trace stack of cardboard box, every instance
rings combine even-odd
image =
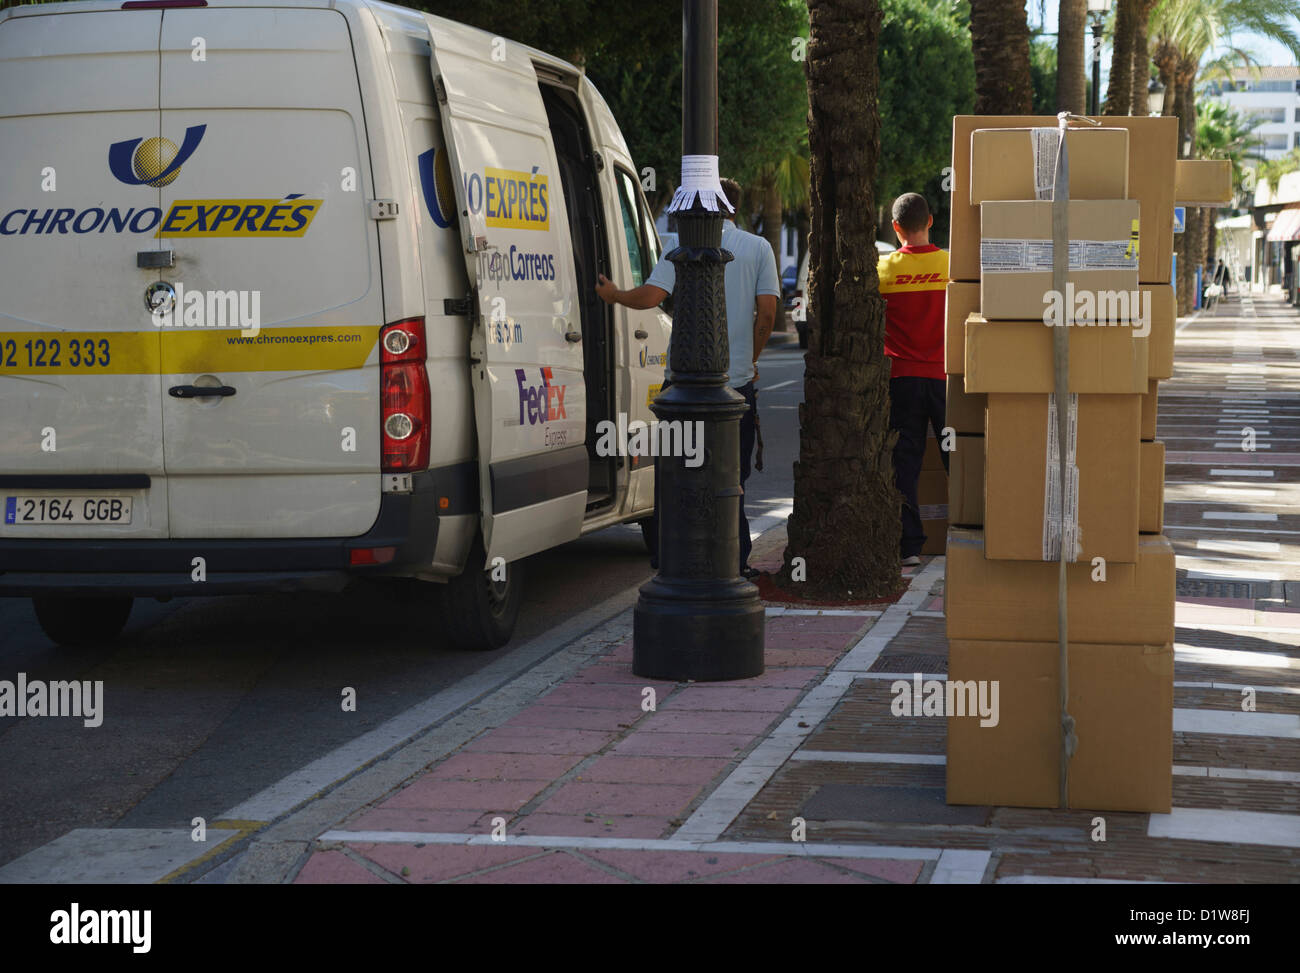
[[[1052,186],[1059,133],[1052,117],[961,116],[954,119],[950,275],[947,297],[948,424],[957,433],[951,463],[945,604],[951,682],[998,681],[999,721],[948,713],[947,796],[950,803],[1057,806],[1061,747],[1058,677],[1058,552],[1064,543],[1068,561],[1069,714],[1075,719],[1078,747],[1069,764],[1068,806],[1093,810],[1169,811],[1172,791],[1172,737],[1174,554],[1161,532],[1164,445],[1155,441],[1156,382],[1172,375],[1175,305],[1170,281],[1177,130],[1175,118],[1104,118],[1101,127],[1072,127],[1068,132],[1070,269],[1064,294],[1052,290]],[[1070,393],[1062,403],[1055,397],[1053,324],[1068,327]],[[1068,441],[1057,442],[1057,406],[1068,410]],[[1062,448],[1070,460],[1064,485],[1060,481],[1059,457]],[[1060,491],[1065,491],[1067,515],[1060,517]]]

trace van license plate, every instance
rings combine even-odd
[[[128,497],[98,497],[84,496],[58,497],[17,495],[5,497],[5,525],[40,524],[130,524],[132,515],[132,499]]]

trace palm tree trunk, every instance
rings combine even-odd
[[[1109,83],[1102,115],[1127,115],[1131,106],[1134,81],[1133,62],[1133,51],[1138,13],[1137,8],[1142,0],[1118,0]]]
[[[1155,0],[1138,0],[1139,4],[1136,18],[1132,56],[1132,114],[1136,116],[1146,116],[1149,112],[1148,88],[1151,60],[1150,56],[1148,28],[1150,16]]]
[[[877,49],[882,17],[878,0],[809,0],[810,34],[806,63],[810,108],[809,134],[812,207],[810,273],[811,304],[809,350],[805,360],[805,402],[800,408],[800,456],[794,467],[794,502],[780,584],[790,585],[794,557],[802,558],[807,577],[798,590],[864,598],[888,595],[899,590],[900,497],[894,485],[891,436],[888,429],[890,365],[884,355],[884,302],[878,292],[873,184],[880,143]]]
[[[1086,71],[1085,44],[1087,33],[1087,11],[1086,0],[1060,0],[1057,58],[1056,110],[1082,114],[1087,113],[1086,92]]]
[[[970,0],[970,24],[976,74],[976,114],[1028,115],[1032,113],[1032,86],[1029,55],[1029,35],[1024,0]]]

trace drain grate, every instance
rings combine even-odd
[[[1185,597],[1220,598],[1253,598],[1253,583],[1245,582],[1189,579],[1179,579],[1176,584],[1176,594]]]

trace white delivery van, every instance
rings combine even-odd
[[[646,422],[663,374],[671,321],[661,312],[606,307],[594,292],[597,273],[640,284],[660,249],[629,150],[605,102],[577,68],[534,49],[398,6],[364,0],[118,0],[9,8],[0,12],[0,568],[0,595],[31,597],[44,632],[67,645],[115,636],[136,598],[341,587],[365,575],[423,579],[441,611],[439,627],[462,647],[495,648],[510,638],[523,576],[512,562],[602,527],[653,513],[653,467],[646,458],[598,455],[596,424],[619,415]]]

